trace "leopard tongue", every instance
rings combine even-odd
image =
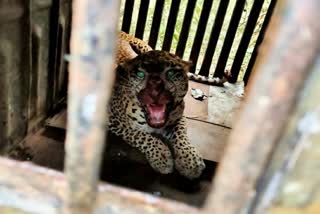
[[[166,118],[166,105],[164,104],[160,104],[154,105],[156,104],[149,104],[151,105],[147,105],[148,117],[149,121],[149,125],[153,127],[160,127],[164,125]]]

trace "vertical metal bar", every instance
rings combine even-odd
[[[197,30],[193,45],[191,50],[190,59],[193,63],[193,66],[190,72],[194,73],[196,68],[197,63],[201,47],[203,41],[204,35],[208,21],[213,2],[213,0],[205,0],[203,4],[203,5],[199,21],[197,28]]]
[[[231,76],[229,80],[229,82],[234,83],[237,81],[240,71],[240,69],[251,39],[258,19],[261,11],[264,0],[255,0],[252,7],[251,11],[249,15],[247,23],[240,42],[234,60],[231,70]]]
[[[131,24],[133,10],[134,4],[134,0],[126,0],[125,5],[123,17],[122,27],[121,30],[127,33],[129,33]]]
[[[46,103],[49,111],[53,109],[54,107],[54,103],[57,98],[57,80],[58,70],[57,60],[58,51],[57,47],[58,43],[58,32],[60,8],[60,0],[58,1],[53,1],[51,6],[50,9],[50,19],[49,23],[48,23],[50,27],[49,30],[49,42],[50,40],[49,46],[48,67],[48,77],[46,77],[48,84],[48,85],[53,88],[51,90],[47,90],[46,95],[47,95],[47,99]]]
[[[137,24],[135,33],[135,37],[142,39],[144,39],[143,38],[145,27],[147,16],[149,5],[150,0],[141,0],[139,12]]]
[[[256,196],[250,206],[250,213],[265,213],[268,209],[268,213],[272,213],[272,208],[279,211],[281,209],[283,213],[287,213],[294,208],[299,207],[300,213],[320,213],[320,192],[316,193],[319,188],[320,175],[318,158],[320,150],[320,131],[319,127],[320,121],[320,104],[319,100],[320,94],[320,52],[318,52],[318,56],[311,70],[311,74],[308,78],[303,89],[300,93],[308,96],[299,96],[297,107],[291,115],[288,124],[282,134],[281,138],[271,157],[267,167],[257,184]],[[293,191],[285,191],[292,186],[296,186]],[[318,210],[314,209],[318,203]]]
[[[209,41],[202,64],[200,71],[199,70],[199,75],[207,76],[209,73],[212,61],[213,56],[216,48],[217,43],[222,27],[226,13],[229,3],[230,0],[220,0],[220,2],[218,10],[215,19],[214,25],[212,26],[212,30],[210,36]]]
[[[277,12],[273,18],[272,23],[272,28],[268,29],[264,50],[270,50],[266,56],[260,55],[260,59],[264,57],[259,69],[256,73],[252,82],[248,89],[249,93],[245,102],[241,113],[230,136],[225,153],[219,167],[213,186],[213,190],[210,194],[205,208],[212,213],[217,213],[232,214],[241,212],[251,201],[254,196],[257,182],[259,178],[262,174],[270,157],[272,151],[277,144],[284,129],[288,123],[287,119],[295,108],[296,101],[300,95],[299,91],[304,85],[316,57],[320,50],[320,26],[318,23],[320,18],[320,14],[318,10],[320,3],[318,0],[312,0],[305,2],[298,0],[288,0],[289,4],[285,6],[284,1],[277,5]],[[276,32],[277,38],[272,33]]]
[[[171,4],[170,9],[167,26],[166,25],[166,29],[164,41],[162,46],[162,50],[169,51],[170,51],[171,47],[172,39],[174,34],[175,24],[176,26],[177,16],[179,11],[179,7],[181,2],[181,0],[172,0]]]
[[[228,29],[220,55],[218,61],[214,74],[215,77],[220,77],[220,78],[224,76],[224,71],[228,58],[238,27],[240,21],[244,6],[246,1],[244,0],[238,0],[236,3],[231,19]]]
[[[192,19],[194,10],[195,8],[196,0],[189,0],[187,4],[187,7],[185,13],[181,31],[180,34],[178,43],[176,51],[176,55],[182,57],[184,53],[188,37]]]
[[[264,38],[265,32],[268,26],[272,15],[276,4],[277,0],[271,0],[265,19],[262,26],[258,37],[253,51],[247,67],[247,70],[245,71],[244,80],[245,85],[247,84],[252,70],[257,57],[258,50]]]
[[[65,170],[67,182],[66,203],[63,213],[92,213],[94,208],[97,183],[102,153],[104,146],[107,117],[106,113],[107,105],[112,89],[112,85],[114,78],[113,66],[114,60],[114,49],[117,33],[117,25],[119,9],[119,1],[115,0],[111,1],[99,0],[75,0],[73,3],[73,17],[71,45],[69,93],[68,102],[68,129],[66,141],[66,161]]]
[[[160,25],[161,20],[163,12],[164,4],[164,0],[157,0],[155,7],[155,9],[153,17],[152,25],[150,34],[149,39],[149,45],[153,48],[155,48],[157,42]]]

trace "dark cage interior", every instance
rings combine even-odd
[[[40,1],[16,1],[0,3],[0,70],[1,74],[0,83],[2,87],[0,99],[0,141],[3,155],[23,161],[31,161],[39,165],[62,171],[64,163],[64,144],[66,132],[66,109],[68,74],[67,69],[66,55],[69,51],[69,44],[71,25],[71,0]],[[182,57],[190,59],[194,64],[191,72],[205,76],[222,77],[227,66],[231,51],[238,29],[244,24],[243,32],[234,53],[233,63],[230,68],[231,76],[228,82],[233,83],[242,80],[247,83],[256,58],[258,48],[262,41],[276,1],[271,0],[263,22],[257,23],[265,1],[261,0],[254,1],[249,11],[246,11],[246,0],[236,0],[231,12],[227,13],[231,0],[175,1],[155,0],[157,1],[142,0],[138,1],[128,0],[122,2],[124,6],[123,11],[121,30],[133,34],[138,38],[145,39],[150,7],[154,7],[147,41],[151,47],[173,52]],[[192,205],[201,206],[204,202],[210,187],[218,159],[205,158],[207,167],[200,178],[193,181],[188,180],[176,173],[169,175],[160,175],[154,172],[146,163],[145,158],[110,133],[108,139],[108,145],[102,167],[101,178],[106,181],[161,196],[185,202]],[[225,124],[215,124],[216,129],[206,123],[199,123],[190,120],[189,125],[196,127],[192,129],[194,137],[201,128],[211,131],[206,135],[214,134],[219,140],[225,141],[230,131],[230,127],[225,127]],[[243,74],[239,76],[245,56],[257,25],[262,25],[257,37],[257,42],[253,46],[247,66]],[[184,11],[181,24],[181,30],[176,33],[180,10]],[[192,18],[196,12],[200,15],[193,33]],[[214,21],[210,23],[210,16],[215,3],[217,7]],[[226,34],[220,49],[218,46],[220,34]],[[203,145],[201,151],[214,153],[214,148],[207,148]],[[225,29],[222,28],[228,15],[230,19]],[[189,48],[190,33],[195,34]],[[241,23],[243,13],[247,14],[245,22]],[[214,63],[214,56],[217,51],[220,53]],[[160,26],[166,26],[162,36]],[[202,48],[207,34],[207,46]],[[202,3],[199,12],[196,7],[198,3]],[[165,4],[169,4],[169,10],[165,11]],[[196,85],[205,89],[209,90],[206,86]],[[133,12],[135,8],[138,12],[136,16]],[[175,51],[172,46],[175,41]],[[189,52],[189,57],[184,53]]]

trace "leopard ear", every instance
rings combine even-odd
[[[193,66],[193,62],[191,61],[183,61],[184,70],[185,70],[189,72],[192,66]]]
[[[123,62],[121,63],[119,63],[116,69],[116,71],[117,75],[122,76],[126,76],[128,72],[126,68],[125,69],[125,64],[127,63]]]

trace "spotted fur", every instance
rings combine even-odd
[[[130,145],[136,148],[143,153],[153,169],[163,174],[167,174],[173,172],[174,168],[181,174],[186,177],[191,179],[199,177],[205,167],[203,160],[197,150],[189,141],[187,135],[186,121],[183,116],[184,106],[184,98],[188,89],[188,72],[191,66],[190,62],[184,61],[177,56],[164,51],[153,51],[148,48],[140,49],[141,52],[135,56],[132,54],[133,48],[130,51],[132,37],[128,37],[130,41],[121,41],[126,47],[119,47],[117,61],[119,64],[117,68],[116,79],[109,109],[109,116],[110,131],[121,137]],[[181,75],[177,75],[170,81],[165,81],[165,88],[172,94],[174,101],[168,116],[168,119],[163,127],[159,128],[153,128],[148,125],[144,110],[139,101],[137,95],[140,91],[146,87],[146,79],[142,80],[136,77],[135,70],[138,68],[145,68],[149,66],[153,66],[153,68],[161,68],[164,72],[168,69],[174,68],[181,70]],[[124,56],[122,50],[130,53],[126,59]],[[138,43],[133,45],[139,46]],[[124,39],[121,36],[120,40]],[[138,39],[134,38],[135,42]]]

